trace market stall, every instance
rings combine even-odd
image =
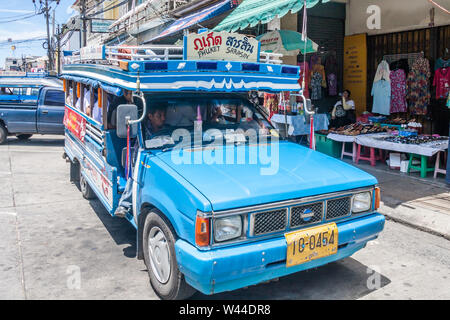
[[[425,178],[428,172],[433,172],[437,169],[439,169],[439,164],[437,161],[434,167],[428,167],[428,158],[431,157],[440,152],[448,149],[448,137],[422,135],[402,136],[389,133],[385,133],[374,136],[358,136],[356,139],[356,145],[371,148],[371,150],[377,149],[409,154],[408,173],[412,170],[419,170],[422,178]],[[420,159],[420,165],[416,166],[412,161],[417,158]]]
[[[435,172],[434,177],[438,173],[446,173],[440,167],[441,153],[448,149],[448,137],[436,135],[421,135],[414,129],[406,129],[404,124],[400,125],[400,130],[394,130],[388,125],[372,125],[354,124],[336,129],[330,129],[326,138],[342,144],[341,160],[345,156],[351,156],[353,161],[357,163],[361,160],[366,160],[370,162],[372,166],[375,166],[377,160],[386,161],[388,153],[396,153],[400,159],[400,154],[407,154],[409,159],[406,170],[408,173],[414,170],[420,171],[421,177],[425,178],[428,172]],[[429,158],[437,155],[434,166],[428,167]],[[345,143],[352,143],[352,152],[345,152]]]

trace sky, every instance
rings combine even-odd
[[[47,34],[46,29],[46,22],[44,14],[34,15],[36,11],[32,0],[0,0],[0,68],[4,68],[4,62],[6,57],[15,57],[19,58],[23,55],[43,56],[48,53],[42,46],[43,41],[39,41],[23,43],[10,43],[6,41],[10,38],[14,41],[18,41],[33,38],[46,38]],[[61,0],[58,6],[55,1],[51,3],[51,8],[56,8],[55,19],[57,24],[64,24],[72,16],[76,14],[70,7],[76,0]],[[36,10],[39,10],[39,0],[36,0]],[[12,44],[16,46],[14,53],[11,49]],[[52,26],[49,31],[52,32]]]

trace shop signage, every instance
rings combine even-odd
[[[344,85],[344,89],[347,89],[351,91],[351,96],[355,103],[357,115],[359,115],[366,110],[367,80],[367,49],[366,34],[360,34],[358,35],[348,36],[344,38],[344,71],[343,75]]]
[[[93,46],[89,47],[84,47],[80,49],[80,59],[83,60],[104,60],[105,58],[105,46]]]
[[[243,61],[250,61],[257,62],[259,58],[260,45],[258,40],[237,33],[219,32],[215,32],[211,31],[198,34],[190,34],[185,37],[185,59],[190,60],[220,60]]]
[[[91,22],[91,33],[107,33],[109,32],[109,28],[114,21],[115,20],[96,19],[92,19]]]
[[[84,142],[85,133],[86,133],[86,119],[74,111],[67,107],[65,109],[65,113],[63,122],[66,128],[74,134],[80,141]]]

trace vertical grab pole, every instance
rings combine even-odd
[[[306,114],[310,119],[310,148],[314,150],[315,150],[315,145],[314,126],[314,116],[315,112],[312,108],[311,100],[310,99],[306,99],[303,93],[298,96],[303,100],[304,110]]]

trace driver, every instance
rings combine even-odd
[[[164,127],[167,105],[163,104],[150,104],[149,108],[149,112],[147,118],[144,122],[143,126],[145,137],[144,135],[144,139],[149,139],[153,135],[159,131]],[[132,172],[127,181],[125,189],[119,201],[118,206],[115,212],[115,216],[122,218],[125,217],[128,212],[130,212],[132,205],[132,184],[133,186]],[[135,163],[137,154],[138,144],[138,138],[134,145],[133,159],[133,163]]]

